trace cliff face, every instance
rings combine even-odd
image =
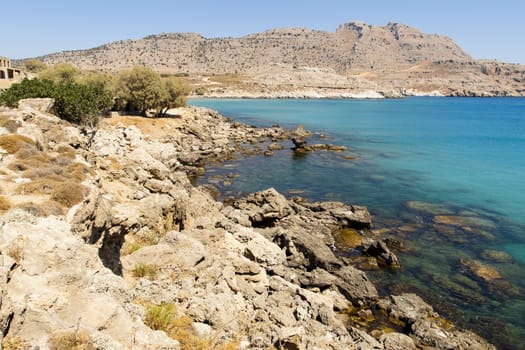
[[[214,111],[192,108],[180,109],[170,118],[116,117],[105,119],[94,133],[87,133],[43,111],[50,105],[45,101],[26,101],[17,109],[0,109],[0,337],[3,347],[21,349],[57,349],[56,344],[70,344],[86,349],[144,349],[215,348],[266,349],[270,347],[296,349],[450,349],[495,349],[475,334],[456,329],[415,294],[381,296],[365,274],[339,258],[333,250],[333,230],[356,228],[366,231],[372,220],[366,208],[337,202],[311,203],[301,200],[288,200],[272,188],[226,204],[214,201],[209,188],[192,186],[187,174],[199,172],[205,159],[220,159],[238,152],[252,153],[262,140],[277,142],[306,136],[305,130],[287,131],[277,127],[258,129],[229,121]],[[386,242],[376,244],[386,253]]]
[[[209,94],[221,96],[297,96],[331,96],[350,97],[368,91],[378,92],[382,96],[398,96],[422,93],[427,94],[491,96],[505,95],[520,96],[525,95],[525,66],[508,64],[499,62],[474,60],[451,39],[445,36],[423,33],[416,29],[399,23],[390,23],[385,26],[373,26],[360,22],[351,22],[340,26],[335,32],[318,31],[304,28],[284,29],[275,29],[239,38],[221,38],[207,39],[197,34],[183,33],[154,35],[141,39],[115,42],[88,50],[62,52],[40,57],[49,64],[66,61],[85,69],[116,71],[138,65],[147,65],[162,73],[185,73],[196,79],[194,83],[207,88]],[[213,75],[235,74],[235,82],[213,80]],[[202,76],[211,78],[211,85],[209,80],[201,80]],[[279,75],[282,79],[272,80]]]

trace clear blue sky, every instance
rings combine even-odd
[[[496,1],[478,0],[308,0],[144,0],[3,0],[0,9],[0,55],[15,58],[27,58],[64,50],[88,49],[111,41],[140,38],[152,34],[167,32],[197,32],[208,38],[230,36],[237,37],[273,28],[292,27],[303,27],[334,32],[339,25],[356,19],[373,25],[384,25],[390,21],[399,22],[416,27],[426,33],[444,34],[454,39],[463,49],[476,58],[486,58],[525,64],[525,0],[502,0]]]

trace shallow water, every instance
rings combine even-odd
[[[308,130],[327,135],[329,139],[321,139],[319,133],[313,136],[311,143],[330,143],[347,146],[348,152],[338,153],[319,151],[298,158],[288,147],[271,157],[246,157],[215,167],[209,166],[207,175],[200,182],[212,182],[220,188],[224,195],[237,195],[273,187],[286,194],[303,196],[313,200],[336,200],[368,206],[375,219],[374,228],[390,228],[389,234],[405,242],[406,249],[398,253],[403,268],[395,272],[369,271],[370,276],[387,292],[417,291],[436,306],[440,313],[453,318],[460,324],[478,331],[502,348],[519,348],[525,336],[525,271],[525,114],[525,98],[474,99],[470,98],[408,98],[396,100],[189,100],[189,104],[212,108],[239,121],[259,126],[279,125],[292,129],[303,123]],[[490,281],[473,275],[461,261],[476,260],[499,273],[499,279]],[[240,175],[225,182],[218,181],[216,175],[234,173]],[[349,161],[344,156],[358,157]]]

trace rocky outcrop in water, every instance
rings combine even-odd
[[[211,348],[222,344],[241,349],[266,349],[270,347],[294,349],[373,349],[425,348],[494,349],[478,336],[457,329],[440,317],[416,295],[381,296],[365,273],[346,263],[335,251],[333,232],[343,229],[368,229],[372,219],[366,208],[337,202],[312,203],[299,199],[289,200],[272,188],[234,201],[229,205],[215,201],[206,187],[193,187],[186,174],[198,173],[207,159],[220,159],[255,146],[262,140],[278,142],[291,136],[281,128],[258,129],[230,122],[213,111],[190,108],[181,110],[177,117],[157,119],[118,117],[104,120],[94,134],[86,133],[27,103],[19,110],[0,109],[0,201],[0,332],[4,344],[22,344],[20,348],[50,348],[52,344],[72,336],[86,345],[101,349],[178,349],[193,344]],[[67,191],[61,191],[63,182],[70,184]]]

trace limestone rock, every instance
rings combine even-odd
[[[29,99],[24,99],[20,100],[18,104],[18,108],[25,110],[35,110],[39,112],[45,113],[49,113],[50,112],[52,107],[53,107],[54,101],[52,98],[31,98]]]
[[[417,350],[413,340],[408,336],[404,334],[394,332],[392,333],[388,333],[381,336],[380,341],[383,343],[385,350]]]
[[[236,202],[235,207],[242,210],[244,212],[249,216],[250,220],[254,226],[271,226],[275,224],[275,222],[285,217],[294,213],[287,200],[273,188],[264,191],[258,192],[249,196],[245,199]]]

